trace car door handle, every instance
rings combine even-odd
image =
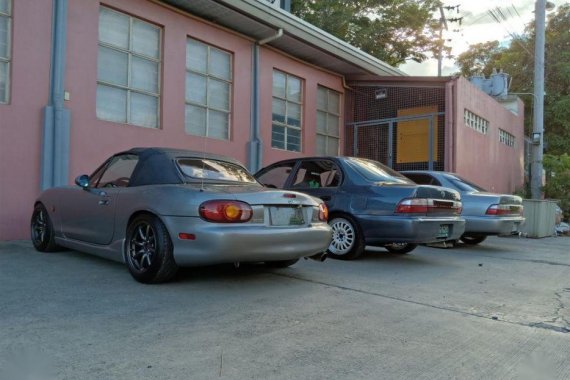
[[[103,200],[99,200],[98,203],[100,205],[105,206],[109,204],[109,199],[101,199]]]
[[[320,199],[322,199],[324,201],[329,201],[333,198],[329,195],[323,195],[325,196],[321,196]]]

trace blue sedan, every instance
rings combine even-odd
[[[461,207],[460,194],[454,190],[442,187],[417,185],[405,177],[380,163],[375,161],[352,157],[309,157],[280,161],[259,171],[255,176],[266,187],[300,191],[325,200],[330,213],[329,222],[333,231],[333,238],[328,250],[329,257],[341,259],[355,259],[363,253],[365,245],[385,247],[388,251],[396,253],[409,253],[419,244],[430,243],[457,239],[464,233],[465,221],[460,217]]]

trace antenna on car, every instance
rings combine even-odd
[[[205,163],[207,146],[207,130],[206,128],[206,132],[203,138],[203,144],[202,151],[203,149],[202,165],[201,180],[200,191],[203,192],[204,190]]]

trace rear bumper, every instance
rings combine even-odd
[[[506,235],[517,234],[520,230],[521,225],[525,222],[525,217],[506,217],[484,216],[480,217],[468,216],[464,216],[466,223],[465,233],[469,233],[489,235]]]
[[[416,244],[431,243],[448,240],[456,240],[464,233],[465,227],[465,220],[460,217],[411,217],[389,216],[359,215],[355,215],[356,219],[360,225],[363,232],[366,244],[373,245],[392,243],[412,243]],[[448,232],[447,236],[441,236],[440,231],[442,225],[448,225]]]
[[[199,218],[185,217],[161,217],[170,233],[174,248],[174,257],[177,264],[183,266],[206,265],[222,263],[271,261],[295,259],[314,255],[326,251],[330,243],[332,235],[330,227],[325,223],[320,223],[302,227],[270,227],[259,224],[221,224],[205,222]],[[182,240],[177,237],[182,232],[196,235],[196,240]]]

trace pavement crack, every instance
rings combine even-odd
[[[570,328],[552,325],[555,321],[549,322],[529,323],[509,321],[504,319],[499,319],[495,316],[490,316],[479,313],[475,313],[462,310],[455,308],[435,305],[389,295],[367,290],[353,288],[346,286],[329,283],[322,281],[314,280],[283,273],[270,272],[272,275],[315,284],[335,288],[341,290],[374,296],[395,301],[416,305],[449,312],[470,316],[487,320],[491,320],[518,326],[545,329],[560,333],[570,333]],[[564,305],[563,305],[557,309],[558,314],[560,310],[564,309]],[[568,324],[563,317],[559,317]]]
[[[540,323],[534,323],[527,325],[530,327],[545,329],[557,332],[564,333],[570,333],[570,329],[569,329],[565,327],[558,326],[543,322],[538,322]]]
[[[492,258],[495,259],[512,261],[516,261],[534,263],[550,265],[555,266],[561,266],[570,267],[570,264],[551,261],[546,260],[530,259],[508,258],[510,257],[501,257],[490,255],[480,255],[480,257]]]
[[[554,311],[552,320],[546,321],[543,323],[562,323],[566,326],[570,326],[570,323],[563,314],[563,312],[566,308],[565,309],[565,304],[561,292],[554,292],[554,293],[556,297],[555,298],[558,304],[555,309]],[[564,327],[566,330],[570,331],[569,329]],[[563,290],[566,291],[566,289]]]

